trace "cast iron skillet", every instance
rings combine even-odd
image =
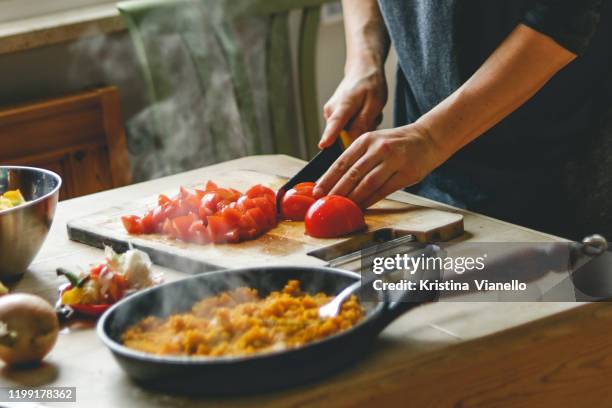
[[[149,315],[162,316],[190,309],[193,304],[202,298],[241,286],[257,288],[261,296],[266,296],[270,291],[281,289],[289,279],[300,279],[303,290],[309,293],[322,292],[333,295],[358,279],[360,275],[343,270],[321,267],[276,266],[272,267],[257,267],[206,273],[156,287],[131,296],[117,303],[102,316],[97,327],[98,334],[104,343],[109,348],[120,365],[135,381],[146,387],[171,392],[216,395],[261,392],[303,383],[332,373],[356,360],[372,348],[372,343],[380,332],[397,317],[420,304],[433,300],[435,293],[410,291],[402,294],[403,298],[396,302],[391,302],[378,293],[363,293],[358,294],[367,314],[362,321],[351,329],[325,339],[298,348],[247,357],[224,357],[220,358],[159,356],[136,351],[123,346],[120,341],[121,335],[126,328]]]

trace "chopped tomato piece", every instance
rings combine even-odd
[[[241,229],[249,230],[250,229],[257,229],[258,225],[255,219],[247,212],[248,213],[244,213],[239,222],[239,225]]]
[[[153,215],[153,211],[148,211],[142,219],[141,221],[143,233],[146,234],[150,234],[155,232],[156,226]]]
[[[224,238],[226,242],[235,243],[239,242],[240,240],[240,231],[238,228],[234,228],[226,233]]]
[[[191,242],[204,243],[211,242],[237,242],[241,240],[255,238],[276,225],[277,221],[275,192],[269,188],[262,185],[253,186],[244,194],[234,188],[221,188],[212,181],[208,181],[203,188],[193,190],[181,186],[177,195],[171,198],[163,194],[158,195],[158,205],[142,217],[128,216],[122,218],[123,225],[130,234],[148,234],[158,232],[173,238]]]
[[[239,210],[228,207],[227,207],[222,210],[220,214],[221,214],[229,226],[234,226],[238,225],[240,220],[242,216],[242,214]]]
[[[214,193],[211,192],[204,195],[202,199],[201,204],[210,210],[214,212],[218,211],[217,210],[217,205],[221,200],[221,198],[216,192]]]
[[[208,192],[213,191],[218,189],[218,188],[217,184],[211,181],[207,181],[206,185],[205,186],[205,190]]]
[[[166,204],[171,202],[171,199],[165,195],[164,194],[160,194],[158,197],[158,205],[162,206]]]
[[[271,189],[260,184],[259,184],[252,187],[248,190],[247,190],[245,194],[250,198],[260,197],[268,195],[275,197],[276,193],[272,190]]]
[[[126,231],[130,234],[143,234],[144,232],[141,218],[132,214],[131,216],[125,216],[121,217],[122,222]]]
[[[268,220],[265,215],[263,211],[259,208],[255,207],[248,210],[247,209],[247,214],[251,215],[251,217],[256,221],[257,225],[260,230],[265,230],[268,228],[269,224]]]
[[[308,196],[313,197],[313,190],[315,186],[315,182],[303,182],[294,186],[293,189],[296,190],[299,194]]]
[[[240,229],[240,239],[245,240],[250,240],[255,238],[260,234],[258,230],[256,228],[252,228],[250,229]]]
[[[207,227],[209,235],[212,241],[216,243],[224,242],[224,238],[225,234],[229,229],[227,222],[220,216],[214,215],[208,217],[208,225]]]
[[[268,221],[269,226],[273,226],[276,225],[277,217],[275,206],[265,197],[257,197],[253,199],[253,203],[264,212]]]
[[[238,209],[239,209],[244,212],[245,212],[249,209],[255,207],[255,205],[252,199],[246,196],[242,196],[237,202]]]
[[[194,217],[191,215],[187,215],[181,216],[172,219],[173,227],[177,236],[181,238],[185,238],[189,237],[189,230],[191,226],[194,221]]]

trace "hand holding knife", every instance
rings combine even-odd
[[[289,181],[278,190],[276,198],[277,212],[280,212],[280,205],[286,192],[299,183],[311,181],[316,182],[330,167],[350,145],[352,141],[346,130],[342,130],[334,143],[330,146],[322,150],[295,175],[289,179]]]

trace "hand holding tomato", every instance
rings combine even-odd
[[[358,138],[343,153],[322,177],[318,182],[314,192],[315,196],[332,195],[346,196],[363,208],[366,208],[398,190],[417,183],[447,159],[425,129],[415,124],[397,128],[370,132]]]

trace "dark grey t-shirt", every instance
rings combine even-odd
[[[612,0],[378,0],[398,56],[399,64],[396,94],[395,121],[398,126],[413,122],[453,92],[471,75],[518,24],[523,23],[549,36],[566,48],[578,54],[578,58],[554,77],[537,95],[499,124],[462,150],[413,190],[421,195],[516,222],[546,229],[546,225],[534,225],[529,218],[543,219],[549,217],[552,223],[561,215],[547,209],[553,202],[562,210],[565,193],[562,188],[564,174],[560,169],[593,132],[593,127],[605,108],[612,106],[611,92],[605,88],[612,78]]]

